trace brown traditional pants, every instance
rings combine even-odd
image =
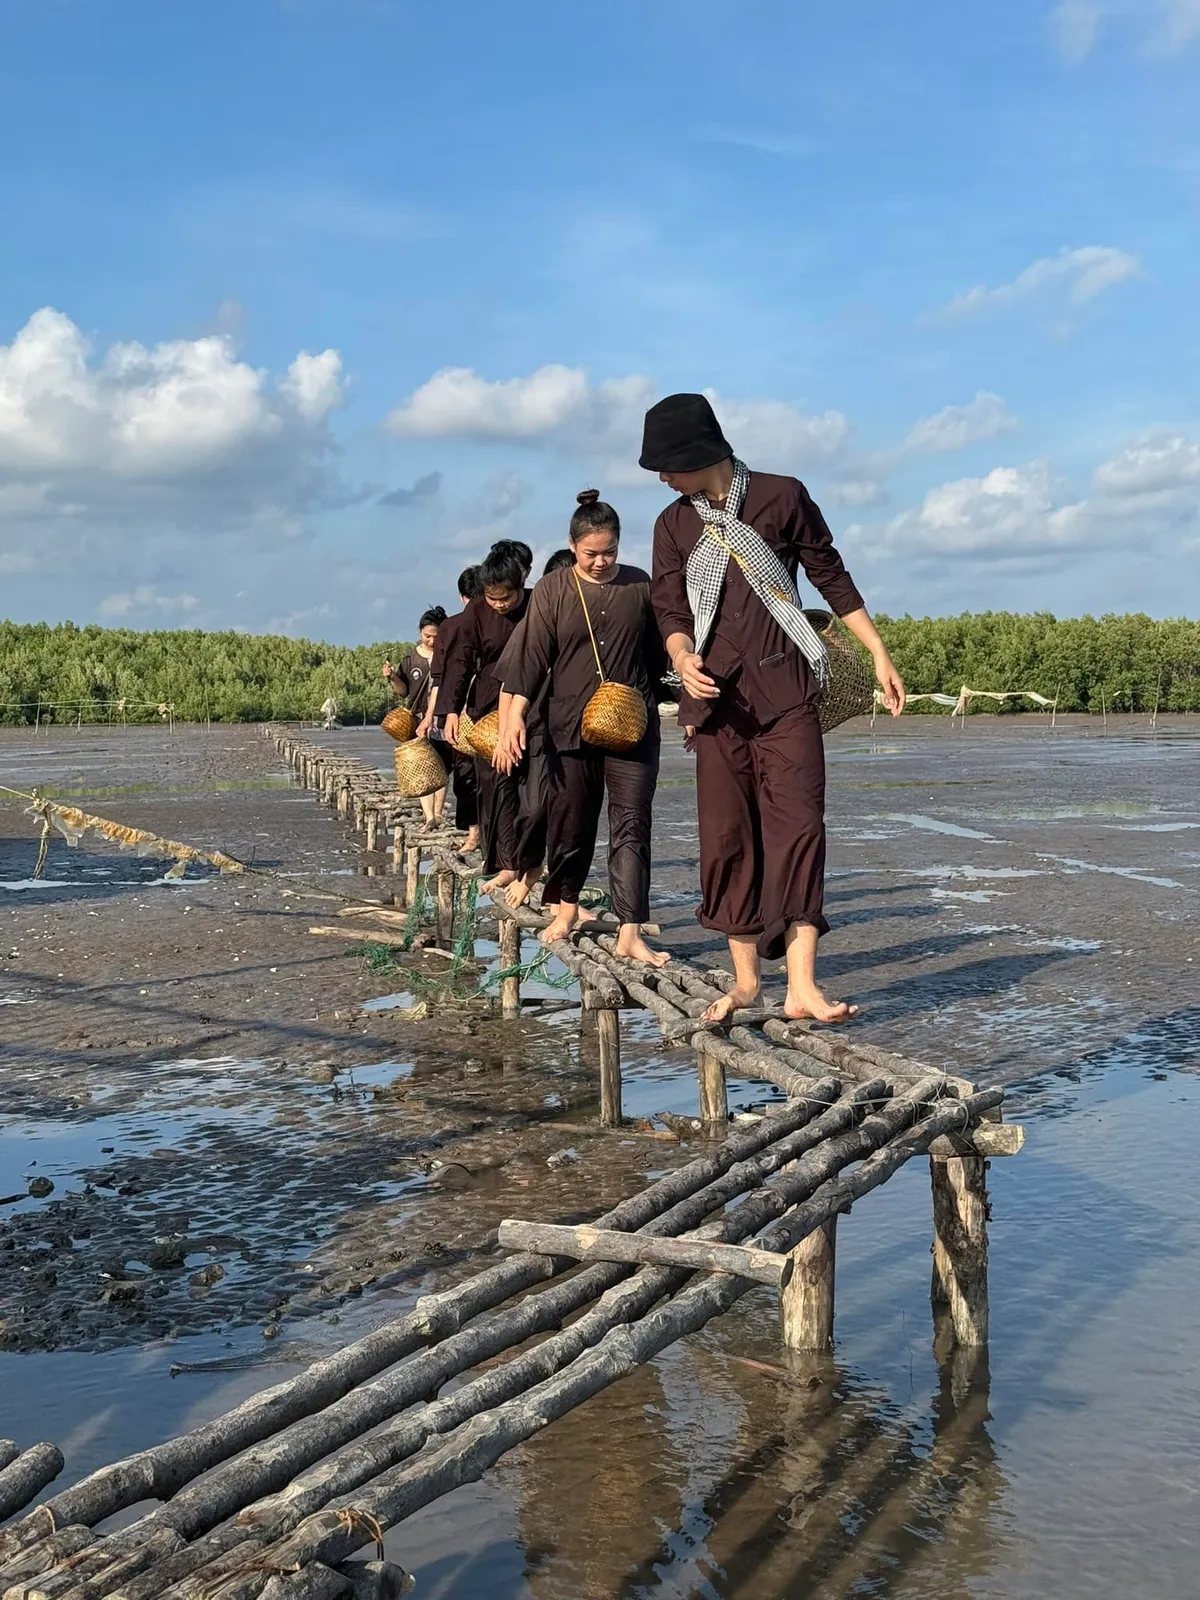
[[[519,780],[517,773],[505,775],[496,772],[489,761],[475,756],[478,790],[479,818],[484,869],[489,875],[502,871],[519,871]]]
[[[455,806],[455,827],[464,831],[478,824],[479,818],[478,791],[475,757],[454,752],[452,765]],[[446,752],[450,752],[451,747],[445,746]]]
[[[784,936],[790,923],[806,924],[828,932],[823,910],[825,850],[824,811],[825,772],[823,747],[816,707],[811,703],[794,708],[764,725],[747,713],[723,709],[714,725],[701,729],[695,738],[702,903],[697,915],[702,925],[729,935],[755,938],[761,956],[775,960],[784,953]]]
[[[652,803],[659,769],[660,729],[654,718],[640,745],[627,755],[615,756],[586,746],[570,752],[548,752],[546,781],[548,874],[543,893],[543,903],[577,903],[594,858],[601,807],[606,789],[608,798],[608,874],[614,914],[621,923],[641,923],[649,920]]]

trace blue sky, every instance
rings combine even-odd
[[[17,618],[281,630],[348,641],[408,635],[425,603],[451,600],[454,574],[502,534],[549,551],[561,542],[576,490],[594,482],[622,511],[629,557],[644,560],[664,490],[635,467],[641,411],[678,388],[712,390],[733,442],[752,467],[797,473],[816,494],[873,610],[935,614],[977,608],[1200,612],[1200,0],[805,5],[781,0],[407,4],[360,0],[0,0],[0,611]]]

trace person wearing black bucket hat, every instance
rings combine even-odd
[[[721,1021],[736,1008],[754,1006],[761,992],[761,959],[787,957],[787,1015],[843,1022],[858,1008],[827,998],[814,976],[818,938],[829,929],[823,912],[825,770],[818,708],[830,675],[828,651],[802,611],[794,579],[799,568],[871,655],[886,704],[894,716],[904,709],[905,688],[838,553],[821,512],[797,479],[750,470],[736,457],[705,395],[676,393],[647,411],[640,463],[680,495],[655,522],[652,599],[670,659],[683,685],[679,719],[696,754],[702,902],[697,919],[728,938],[736,983],[703,1014],[706,1021]]]

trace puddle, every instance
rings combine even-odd
[[[1021,869],[1010,867],[988,868],[965,865],[938,865],[898,869],[906,876],[944,880],[1004,880],[1021,879],[1049,875],[1045,869]]]
[[[996,843],[994,836],[956,824],[932,818],[919,814],[887,814],[887,820],[902,822],[921,830],[962,838]]]
[[[399,992],[377,997],[363,1003],[361,1009],[365,1012],[378,1012],[396,1009],[410,1009],[414,1003],[413,993],[406,991]]]
[[[1037,859],[1052,860],[1074,872],[1089,872],[1119,877],[1164,888],[1183,889],[1187,886],[1172,878],[1144,873],[1135,868],[1096,863],[1083,860],[1037,852]]]

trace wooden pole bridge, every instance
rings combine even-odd
[[[0,1444],[1,1600],[395,1600],[412,1582],[401,1566],[384,1558],[384,1533],[455,1488],[478,1479],[506,1453],[764,1285],[778,1293],[782,1345],[801,1352],[832,1347],[837,1218],[915,1157],[929,1159],[932,1187],[933,1305],[960,1347],[988,1342],[986,1161],[1020,1150],[1024,1130],[1000,1120],[1003,1089],[981,1087],[847,1036],[832,1037],[764,1005],[712,1028],[698,1019],[733,980],[676,957],[656,971],[617,957],[612,928],[601,919],[551,950],[577,979],[581,1026],[598,1039],[601,1125],[621,1126],[620,1013],[634,1007],[654,1014],[668,1043],[696,1053],[702,1153],[583,1227],[509,1218],[498,1228],[498,1260],[457,1286],[424,1296],[406,1313],[202,1426],[110,1465],[25,1511],[65,1468],[55,1446]],[[338,925],[339,934],[396,941],[420,894],[431,905],[439,938],[452,939],[458,884],[478,875],[453,832],[421,833],[419,813],[372,766],[313,744],[293,730],[272,725],[264,731],[300,779],[363,835],[371,866],[395,883],[391,906],[347,908],[367,928]],[[521,936],[545,925],[537,911],[496,906],[504,1016],[520,1015]],[[730,1132],[726,1072],[782,1088],[787,1099]],[[115,1532],[101,1526],[147,1501],[158,1504]]]

